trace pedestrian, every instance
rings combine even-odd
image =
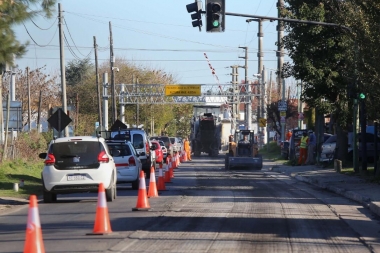
[[[314,165],[315,161],[314,160],[314,154],[316,146],[316,137],[313,131],[311,130],[308,131],[309,136],[308,141],[308,152],[307,159],[305,163],[309,165]]]
[[[303,135],[298,144],[299,148],[299,156],[298,165],[304,165],[306,160],[307,160],[307,151],[308,139],[307,132],[304,132]]]
[[[286,141],[290,141],[290,139],[292,135],[291,129],[290,131],[289,129],[286,135]]]
[[[192,160],[191,157],[191,152],[190,143],[188,139],[189,138],[185,138],[184,143],[184,149],[186,153],[187,157],[187,158],[190,162]]]

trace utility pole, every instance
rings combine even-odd
[[[136,111],[136,127],[138,127],[140,123],[139,122],[139,102],[137,98]],[[136,79],[136,84],[139,84],[139,81],[137,76]],[[139,92],[138,88],[137,87],[137,92]]]
[[[111,77],[111,86],[112,104],[112,121],[115,122],[117,118],[116,102],[115,91],[115,82],[114,65],[115,59],[113,49],[113,44],[112,29],[111,22],[109,22],[110,38],[110,59]]]
[[[229,66],[232,68],[232,74],[231,72],[232,78],[232,85],[233,89],[232,94],[233,92],[232,99],[232,117],[231,128],[233,131],[236,130],[236,124],[237,120],[239,117],[239,111],[240,101],[238,95],[239,97],[239,90],[240,92],[238,85],[238,65]]]
[[[108,79],[108,73],[106,72],[104,73],[103,74],[103,113],[104,111],[103,120],[103,125],[105,130],[108,130],[108,97],[109,99],[108,92],[108,86],[109,88]]]
[[[29,76],[29,67],[27,67],[26,70],[27,84],[28,100],[28,120],[29,132],[31,132],[31,103],[30,87]]]
[[[282,71],[284,59],[284,48],[280,45],[283,38],[284,29],[283,22],[284,21],[278,20],[277,30],[278,32],[278,38],[277,42],[278,44],[278,48],[276,54],[276,55],[278,58],[278,67],[277,65],[278,73],[278,93],[280,94],[281,87],[282,81]],[[281,10],[284,6],[284,0],[278,0],[277,6],[278,10],[278,16],[280,19],[281,15]]]
[[[67,114],[67,106],[66,87],[65,70],[64,49],[64,44],[63,40],[64,38],[63,29],[62,25],[63,25],[63,13],[61,4],[59,2],[58,6],[59,18],[59,34],[60,54],[60,63],[61,79],[62,99],[62,107],[63,111]],[[64,132],[64,136],[67,137],[69,136],[68,127],[65,127]],[[61,133],[58,134],[61,136]]]
[[[102,116],[101,99],[101,87],[99,83],[98,63],[97,46],[96,41],[96,37],[94,36],[93,35],[94,44],[95,62],[96,79],[96,83],[98,100],[98,115],[99,129],[103,129]]]
[[[251,125],[252,121],[251,118],[252,113],[252,109],[251,96],[248,96],[248,101],[245,101],[244,105],[245,109],[245,122],[246,120],[245,128],[248,129],[252,129]],[[250,88],[250,84],[248,82],[248,47],[238,47],[245,50],[245,56],[243,57],[238,57],[245,59],[245,65],[240,67],[245,68],[245,92],[246,94],[250,94],[251,90]]]

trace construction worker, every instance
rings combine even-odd
[[[184,149],[186,153],[187,157],[187,158],[190,162],[192,160],[191,157],[191,152],[190,143],[188,139],[189,138],[185,138],[184,143]]]
[[[308,139],[307,132],[304,132],[302,138],[301,137],[299,144],[298,142],[299,150],[299,156],[298,165],[304,165],[306,160],[307,160],[307,151]]]
[[[308,141],[308,152],[307,159],[305,163],[309,165],[314,165],[315,161],[314,160],[314,154],[316,146],[316,137],[312,129],[308,131],[309,136]]]
[[[289,129],[286,135],[286,141],[290,141],[290,139],[292,135],[291,129],[290,131]]]

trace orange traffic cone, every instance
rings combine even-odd
[[[94,228],[92,233],[86,234],[89,235],[100,235],[112,233],[109,216],[107,204],[106,200],[105,189],[103,183],[100,183],[98,193],[98,197],[96,214]]]
[[[150,209],[150,205],[149,205],[147,196],[145,179],[143,170],[140,173],[140,177],[139,186],[137,203],[135,208],[132,208],[132,211],[143,211],[148,210]]]
[[[41,253],[45,253],[40,222],[39,215],[39,213],[37,205],[37,199],[36,195],[31,195],[30,198],[28,214],[26,233],[26,236],[24,248],[24,253],[32,253],[36,252]]]
[[[171,165],[171,163],[167,163],[169,164],[165,164],[165,183],[171,183],[170,172],[169,173],[169,168]]]
[[[155,174],[155,170],[153,166],[151,167],[150,180],[148,194],[148,198],[153,197],[158,197],[157,187],[156,185]]]
[[[176,168],[175,156],[174,154],[172,158],[171,156],[171,168],[174,169]]]
[[[159,174],[157,186],[157,190],[160,191],[164,191],[166,190],[164,177],[163,176],[163,168],[162,163],[160,163],[159,168]]]
[[[183,151],[181,151],[180,158],[180,163],[183,163],[184,162],[183,158],[184,159]]]

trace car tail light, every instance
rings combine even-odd
[[[147,142],[145,143],[147,156],[149,156],[150,150],[149,143]]]
[[[101,163],[108,163],[109,161],[109,157],[106,153],[105,151],[101,151],[98,155],[98,162]]]
[[[129,165],[130,166],[136,166],[136,162],[134,157],[132,156],[128,159]]]
[[[53,154],[49,153],[48,153],[46,158],[44,162],[46,166],[47,165],[53,165],[55,162],[55,156]]]

